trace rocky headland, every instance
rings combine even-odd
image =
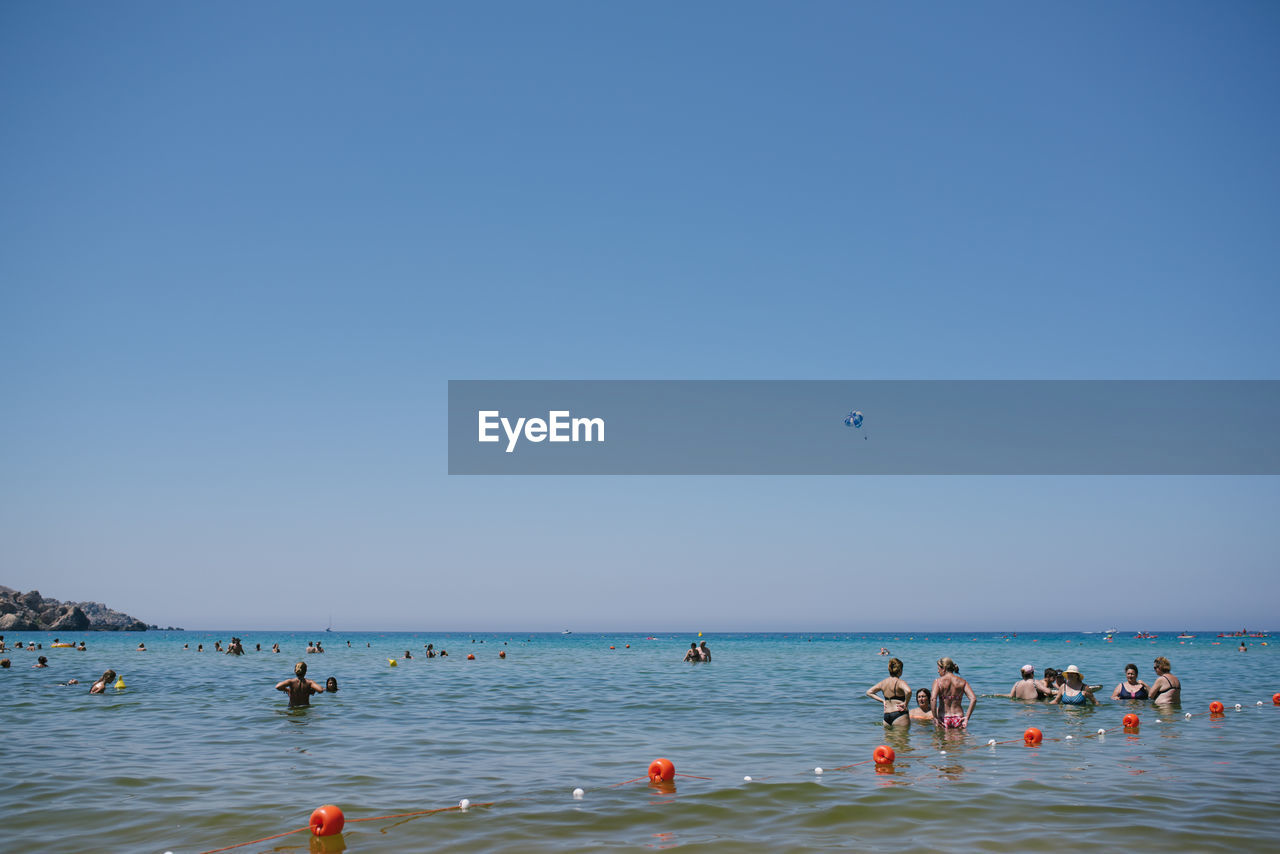
[[[158,626],[147,624],[129,615],[109,608],[105,604],[94,602],[65,602],[42,596],[38,591],[22,592],[0,585],[0,634],[9,631],[136,631],[157,630]]]

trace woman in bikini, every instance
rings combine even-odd
[[[1138,679],[1138,669],[1136,664],[1130,663],[1125,666],[1125,681],[1118,684],[1110,698],[1114,700],[1122,699],[1127,700],[1147,700],[1149,695],[1149,689],[1146,683]]]
[[[911,691],[908,684],[900,678],[903,671],[903,663],[897,658],[891,658],[888,664],[889,677],[880,681],[866,691],[866,696],[883,703],[883,720],[886,727],[908,727],[910,722],[909,711],[909,702]]]
[[[945,657],[937,662],[939,676],[933,684],[932,689],[934,718],[937,725],[946,729],[954,729],[965,728],[976,706],[976,695],[969,683],[958,675],[959,668],[951,658]],[[964,710],[963,701],[966,696],[969,700],[968,711]]]
[[[1083,682],[1082,675],[1077,666],[1073,664],[1068,666],[1062,673],[1064,683],[1049,702],[1053,704],[1070,705],[1096,705],[1096,700],[1090,688]]]
[[[1160,705],[1175,705],[1180,704],[1180,680],[1171,673],[1171,663],[1165,656],[1154,658],[1154,668],[1158,675],[1150,690],[1150,698],[1153,703]]]

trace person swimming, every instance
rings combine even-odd
[[[909,716],[912,722],[929,723],[933,723],[932,700],[930,690],[926,688],[920,688],[915,693],[917,703],[917,707],[911,711]]]
[[[117,676],[116,671],[109,669],[105,671],[100,679],[93,683],[89,692],[91,694],[103,694],[105,690]]]
[[[901,660],[895,657],[890,659],[888,663],[889,677],[880,681],[866,691],[865,695],[883,704],[883,724],[888,727],[905,727],[910,725],[909,700],[911,696],[911,688],[901,677],[904,668]]]
[[[331,676],[326,680],[325,691],[327,693],[337,693],[339,690],[338,683],[335,676]]]
[[[299,661],[294,668],[295,677],[280,682],[275,686],[276,690],[286,692],[289,696],[289,703],[290,707],[299,706],[309,706],[310,695],[324,693],[325,689],[314,681],[306,678],[307,666],[305,662]]]

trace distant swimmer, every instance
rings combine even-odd
[[[36,664],[32,665],[33,668],[47,668],[48,666],[47,660],[46,656],[39,656]]]
[[[879,650],[878,655],[885,656],[891,654],[889,650],[885,647],[881,647]]]
[[[425,654],[427,658],[432,658],[436,657],[436,653],[434,650],[433,644],[429,643],[425,645],[426,652]]]
[[[439,651],[439,656],[442,657],[446,657],[449,655],[446,649],[441,648]]]
[[[93,683],[90,689],[90,694],[102,694],[105,690],[117,677],[116,671],[109,669],[105,671],[100,679]]]
[[[198,644],[197,651],[198,652],[203,652],[203,644],[201,643],[202,644]]]
[[[1138,668],[1136,664],[1130,663],[1125,665],[1125,681],[1118,684],[1111,695],[1111,699],[1146,700],[1149,696],[1149,686],[1143,681],[1138,679]]]
[[[233,637],[226,650],[226,654],[231,655],[243,655],[244,651],[241,640],[237,637]]]
[[[1154,659],[1154,668],[1158,675],[1150,690],[1150,697],[1153,703],[1160,705],[1175,705],[1180,703],[1180,680],[1171,673],[1171,664],[1167,657],[1162,656]]]
[[[1073,663],[1062,672],[1064,683],[1049,702],[1053,704],[1066,705],[1096,705],[1096,700],[1090,687],[1083,682],[1081,671]]]
[[[915,694],[917,703],[917,708],[911,710],[909,717],[911,721],[915,722],[932,724],[934,720],[932,709],[932,701],[930,689],[922,688],[917,690]]]
[[[1246,643],[1242,640],[1237,651],[1242,652],[1247,652],[1248,650]]]
[[[951,658],[945,657],[937,661],[939,677],[934,681],[931,691],[935,723],[944,729],[955,729],[966,728],[976,706],[976,695],[967,681],[959,676],[959,667]],[[969,701],[967,713],[963,706],[963,700],[967,697]]]
[[[139,642],[138,646],[136,651],[147,651],[145,645],[145,643]]]
[[[317,651],[313,643],[314,642],[308,642],[308,646],[306,648],[305,652],[308,654],[313,654]]]
[[[700,662],[701,658],[698,652],[697,642],[691,642],[690,648],[686,653],[683,659],[684,662]]]
[[[307,667],[306,663],[301,661],[296,664],[294,669],[295,677],[281,681],[275,686],[276,690],[288,693],[290,706],[308,706],[310,695],[324,693],[325,688],[312,680],[306,678]]]
[[[80,641],[77,647],[76,646],[77,651],[87,651],[86,645],[84,641]]]
[[[272,652],[277,654],[281,651],[280,650],[278,642],[277,643],[273,643],[272,648]]]
[[[886,727],[906,727],[910,725],[909,706],[911,691],[909,686],[901,677],[903,670],[903,664],[899,658],[891,658],[888,664],[889,677],[880,681],[866,691],[865,695],[881,703],[883,707],[883,722]]]
[[[11,661],[9,658],[0,659],[0,668],[7,669],[11,669]]]
[[[1013,684],[1007,696],[1012,699],[1029,700],[1037,700],[1044,696],[1034,676],[1034,667],[1028,663],[1022,667],[1020,673],[1021,678]]]
[[[339,689],[336,677],[331,676],[326,680],[325,691],[327,693],[337,693]]]
[[[412,659],[412,655],[410,650],[405,650],[403,657],[405,659]]]
[[[706,641],[702,641],[699,646],[699,650],[700,660],[703,662],[710,662],[712,658],[711,652],[707,646]]]

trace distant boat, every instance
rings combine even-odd
[[[564,635],[569,635],[573,633],[572,631],[568,630],[563,630],[561,634]]]
[[[1178,635],[1177,638],[1182,639],[1196,638],[1196,635],[1184,632],[1184,633]]]
[[[329,620],[329,624],[327,628],[324,630],[327,632],[332,632],[332,616],[330,613]]]

